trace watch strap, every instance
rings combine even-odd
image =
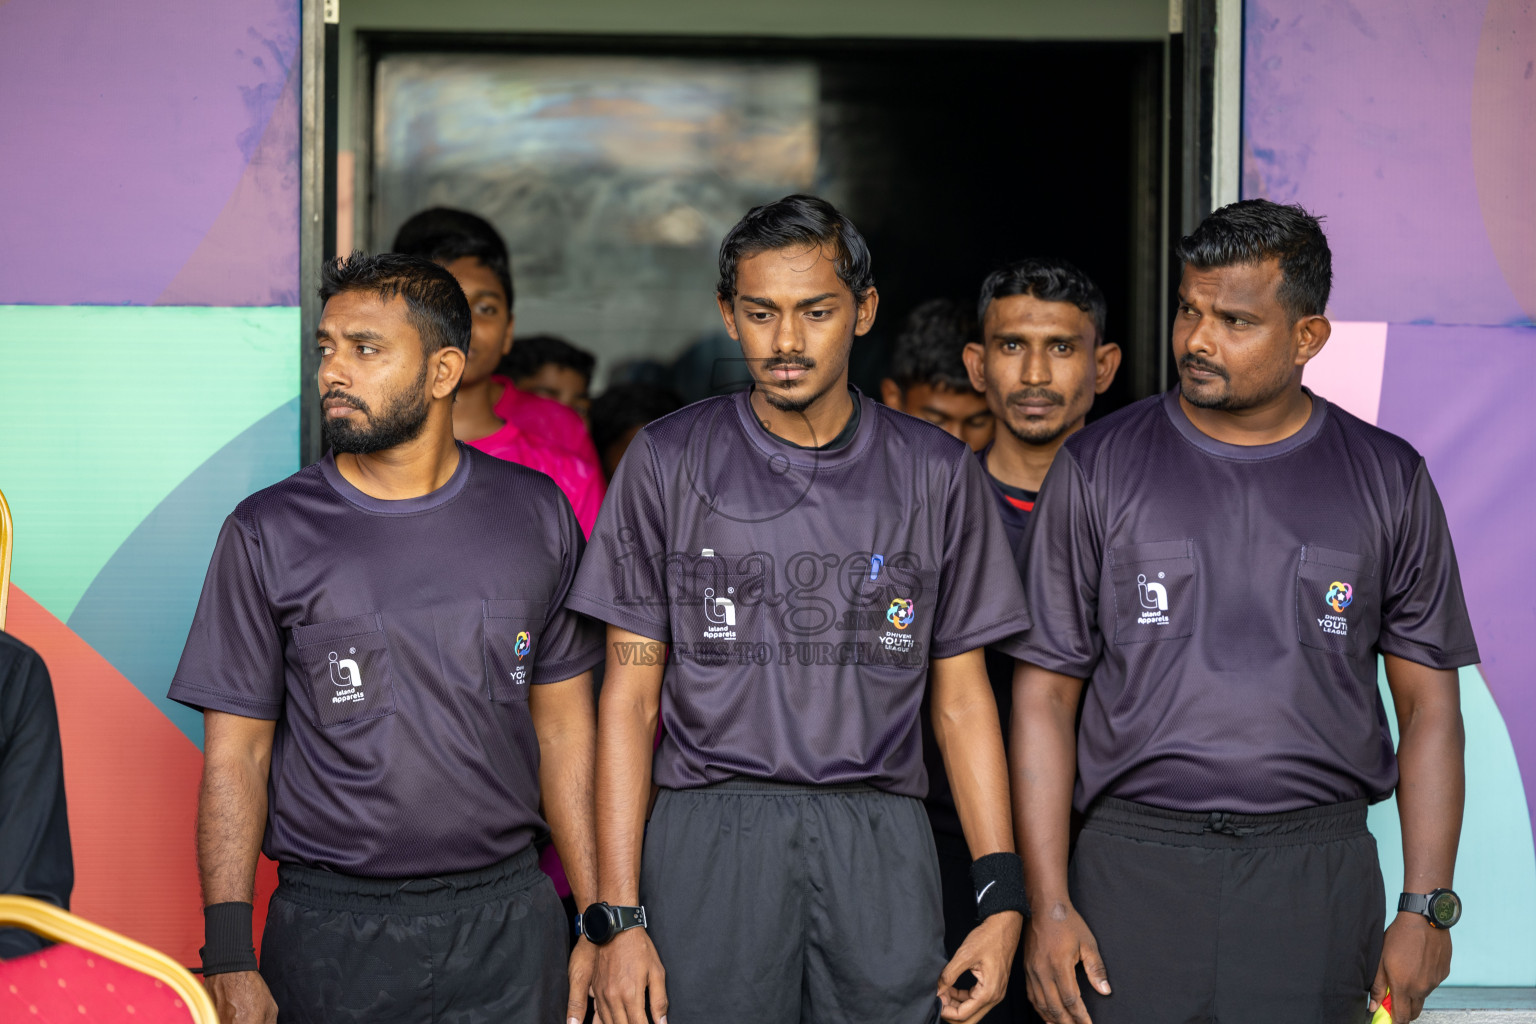
[[[1429,914],[1430,894],[1424,894],[1403,892],[1400,896],[1397,911],[1412,913],[1426,916]]]
[[[647,916],[644,906],[612,906],[617,923],[615,933],[622,932],[636,927],[647,928]]]

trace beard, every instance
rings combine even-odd
[[[1280,367],[1275,375],[1269,379],[1259,383],[1246,393],[1241,393],[1233,388],[1229,372],[1192,354],[1187,354],[1179,359],[1179,369],[1194,367],[1216,374],[1220,380],[1192,385],[1180,374],[1180,394],[1192,407],[1220,411],[1240,411],[1264,405],[1282,394],[1290,385],[1293,368],[1288,366]]]
[[[805,356],[784,356],[763,362],[763,371],[769,375],[766,381],[759,379],[759,388],[765,401],[779,412],[802,413],[830,390],[830,383],[818,391],[813,392],[801,387],[804,377],[788,384],[771,378],[771,371],[778,367],[796,366],[811,370],[817,365],[815,360]]]
[[[356,426],[347,418],[323,420],[323,439],[335,453],[370,454],[396,447],[416,439],[422,432],[431,407],[425,391],[427,368],[424,360],[421,370],[413,384],[390,396],[381,413],[376,418],[365,401],[338,391],[328,392],[321,400],[339,399],[365,415],[364,425]]]
[[[1001,419],[1004,426],[1016,439],[1022,443],[1034,446],[1049,444],[1064,435],[1075,420],[1064,416],[1059,423],[1045,420],[1027,421],[1022,425],[1016,425],[1010,416],[1013,406],[1028,400],[1047,401],[1054,406],[1066,407],[1068,402],[1064,395],[1042,388],[1025,388],[1006,395],[1003,403],[1005,414]]]

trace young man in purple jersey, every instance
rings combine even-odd
[[[202,966],[223,1022],[307,1022],[549,1022],[583,1015],[593,958],[590,948],[569,953],[567,922],[549,879],[538,868],[534,838],[551,829],[578,899],[593,898],[591,771],[595,725],[590,671],[603,653],[598,626],[562,607],[584,544],[570,505],[548,477],[454,442],[452,407],[471,333],[466,296],[447,270],[416,256],[356,254],[323,268],[318,379],[329,451],[322,461],[243,501],[224,524],[170,696],[205,712],[205,762],[198,819],[198,853],[207,922]],[[252,946],[252,879],[259,850],[279,864],[279,885],[268,910],[259,970]]]
[[[567,605],[610,623],[598,747],[599,903],[582,915],[585,936],[601,944],[594,987],[606,1024],[723,1022],[743,1023],[972,1021],[992,1007],[1005,990],[1022,918],[1022,875],[1011,842],[1002,738],[981,648],[1023,628],[1022,593],[980,466],[966,445],[931,425],[871,402],[846,382],[853,338],[870,330],[878,303],[867,246],[851,222],[820,198],[793,196],[749,211],[722,243],[717,303],[754,379],[750,390],[699,402],[645,426],[619,467]],[[972,856],[976,926],[946,965],[938,870],[922,799],[926,790],[918,715],[926,691]],[[661,789],[646,825],[653,780]],[[652,756],[659,715],[666,733]]]
[[[1013,555],[1017,560],[1039,485],[1066,437],[1082,428],[1096,396],[1109,388],[1120,361],[1120,349],[1105,338],[1106,303],[1101,291],[1084,273],[1063,259],[1019,259],[992,272],[982,284],[977,313],[982,325],[979,340],[965,345],[963,356],[970,383],[984,397],[999,428],[993,440],[978,452]],[[971,916],[970,858],[932,729],[924,729],[924,754],[930,781],[926,804],[938,851],[946,918],[946,950],[956,950],[970,928]],[[1014,658],[994,645],[985,651],[987,671],[1002,723],[1011,720]],[[998,1023],[1037,1020],[1018,974],[1012,987],[987,1019]]]
[[[1032,905],[1024,956],[1031,1000],[1050,1021],[1153,1024],[1186,1020],[1365,1022],[1390,988],[1394,1021],[1416,1018],[1428,993],[1447,976],[1459,900],[1451,889],[1463,804],[1463,737],[1456,669],[1478,661],[1446,520],[1422,457],[1401,439],[1355,418],[1302,386],[1303,368],[1327,343],[1331,256],[1319,222],[1299,207],[1249,199],[1214,212],[1178,248],[1184,264],[1172,342],[1180,385],[1095,423],[1067,439],[1043,483],[1025,544],[1025,588],[1034,624],[1007,647],[1019,658],[1012,733],[1014,798]],[[1384,887],[1365,808],[1397,791],[1406,870],[1395,918],[1382,936]],[[1376,680],[1382,658],[1401,733],[1396,753]],[[1072,809],[1086,819],[1068,858]]]

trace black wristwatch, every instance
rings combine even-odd
[[[1462,904],[1456,893],[1450,889],[1438,888],[1427,894],[1402,893],[1398,905],[1398,911],[1420,914],[1426,918],[1432,927],[1439,929],[1449,929],[1458,922],[1462,911]]]
[[[644,928],[648,925],[644,906],[611,906],[605,902],[592,903],[582,914],[576,917],[577,933],[597,945],[604,945],[622,932],[634,928]]]

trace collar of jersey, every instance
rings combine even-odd
[[[854,400],[861,403],[859,424],[850,443],[838,450],[830,451],[792,447],[776,440],[761,424],[753,413],[750,402],[750,388],[739,392],[732,397],[745,434],[769,459],[782,459],[790,465],[803,468],[828,468],[856,459],[868,445],[873,434],[877,410],[874,403],[867,400],[856,386],[850,384],[849,389]]]
[[[1178,402],[1179,389],[1176,385],[1162,396],[1163,408],[1172,424],[1189,443],[1212,455],[1227,459],[1246,461],[1260,461],[1286,455],[1304,446],[1314,439],[1321,430],[1327,416],[1327,402],[1303,386],[1303,391],[1310,397],[1312,404],[1308,420],[1297,432],[1286,438],[1270,444],[1249,446],[1232,444],[1215,439],[1201,432],[1189,419]]]
[[[334,453],[328,450],[319,464],[322,475],[331,488],[351,504],[365,511],[378,514],[398,515],[413,514],[433,510],[456,498],[465,488],[472,472],[472,449],[460,442],[456,442],[459,454],[458,464],[448,481],[440,488],[421,496],[403,499],[381,499],[366,494],[346,480],[335,465]]]

